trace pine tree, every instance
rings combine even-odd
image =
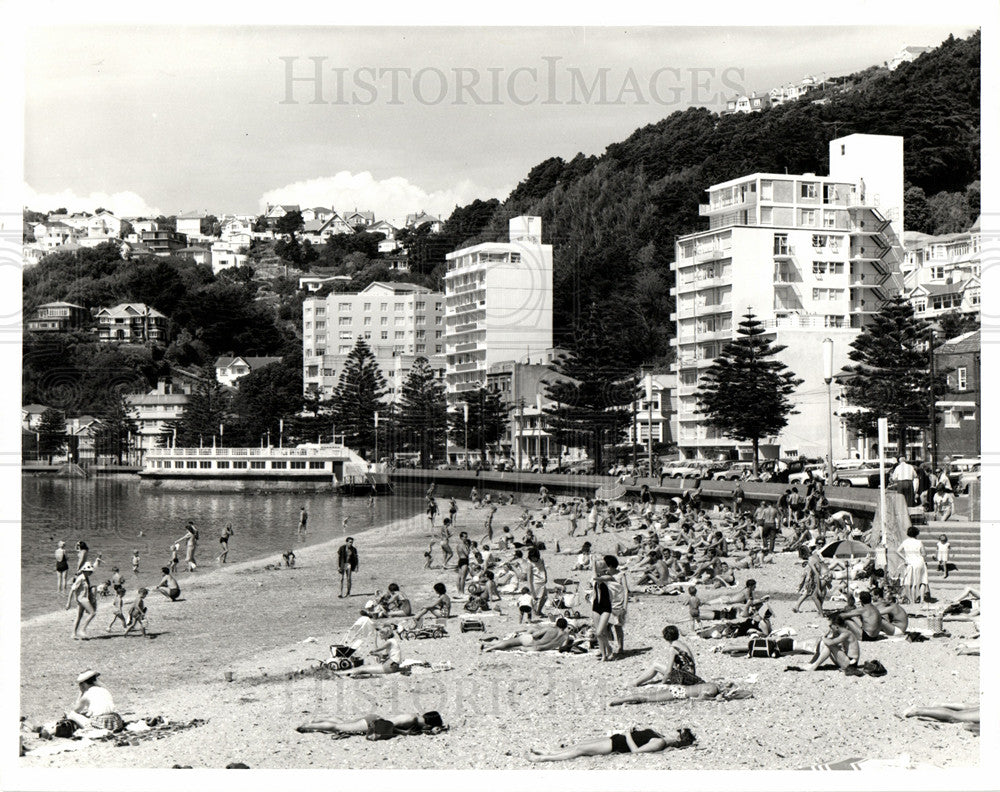
[[[61,411],[49,408],[42,413],[37,429],[37,439],[38,453],[40,457],[47,457],[50,464],[54,455],[64,449],[67,437],[65,417]]]
[[[848,375],[842,378],[848,403],[865,409],[847,416],[848,426],[870,437],[877,436],[877,419],[884,416],[896,431],[899,456],[905,456],[906,440],[908,427],[929,427],[932,402],[932,387],[928,346],[931,339],[931,326],[927,321],[915,316],[913,306],[902,297],[898,296],[884,303],[872,322],[854,341],[849,356],[856,365],[844,367]],[[946,372],[936,372],[933,384],[934,393],[941,394],[946,388]]]
[[[414,362],[408,375],[401,388],[398,421],[400,428],[411,432],[420,455],[420,467],[428,467],[432,457],[443,458],[448,420],[444,386],[436,376],[427,359],[419,356]],[[387,431],[391,429],[394,422],[391,416]]]
[[[214,372],[210,375],[207,371],[190,395],[182,416],[171,428],[176,428],[176,438],[175,442],[178,447],[194,447],[212,444],[212,438],[218,436],[220,424],[224,424],[229,413],[231,399],[229,394],[215,378]]]
[[[545,410],[547,423],[558,438],[574,438],[569,442],[586,447],[595,463],[595,470],[603,470],[604,445],[618,443],[631,418],[630,408],[638,393],[636,372],[623,362],[620,350],[610,343],[608,330],[598,310],[593,305],[576,327],[572,348],[553,362],[554,377],[545,386],[547,397],[556,404]]]
[[[130,438],[137,433],[137,426],[132,416],[123,394],[119,394],[111,403],[110,409],[100,416],[101,426],[95,436],[95,453],[99,455],[114,456],[120,465],[123,461],[123,456],[127,455],[130,449]]]
[[[367,457],[375,448],[375,412],[379,410],[380,401],[386,392],[386,384],[376,359],[364,339],[359,337],[345,362],[333,399],[333,416],[337,433],[343,434],[347,445]]]
[[[453,442],[469,449],[479,449],[482,466],[486,466],[486,452],[488,447],[499,442],[505,431],[508,420],[508,411],[498,392],[489,388],[481,387],[473,391],[465,391],[451,416],[451,437]],[[464,418],[467,409],[468,421]],[[466,429],[468,442],[466,447]]]
[[[773,358],[786,347],[773,344],[752,311],[748,311],[739,325],[737,338],[725,345],[720,354],[706,371],[699,386],[698,397],[700,404],[698,412],[706,416],[706,422],[730,438],[740,441],[751,441],[753,446],[754,475],[757,471],[760,438],[776,434],[787,425],[787,416],[796,413],[789,397],[802,382],[783,363]]]

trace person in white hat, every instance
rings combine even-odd
[[[90,580],[90,574],[95,570],[90,562],[84,562],[70,587],[66,609],[71,607],[75,599],[77,606],[77,615],[73,631],[73,639],[81,639],[79,632],[81,623],[85,614],[89,614],[87,619],[83,626],[83,636],[85,639],[87,628],[96,616],[97,607],[96,590]]]
[[[89,669],[76,678],[81,691],[71,711],[65,712],[64,717],[74,721],[83,728],[105,728],[117,730],[118,722],[122,719],[115,711],[114,701],[109,691],[98,683],[99,672]]]

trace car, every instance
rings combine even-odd
[[[727,463],[716,462],[705,460],[679,460],[665,466],[662,473],[664,478],[675,478],[679,479],[690,478],[711,478],[715,472],[725,469]]]
[[[963,494],[968,492],[971,483],[981,481],[981,458],[957,458],[948,465],[946,471],[955,494]]]
[[[593,475],[595,468],[595,464],[593,460],[579,460],[563,465],[563,471],[568,474],[575,475]]]
[[[718,470],[713,474],[713,479],[725,481],[736,481],[743,480],[752,475],[753,469],[753,462],[733,462],[729,467]]]
[[[788,477],[788,484],[804,484],[811,480],[818,481],[826,481],[826,465],[823,463],[812,463],[807,465],[801,470],[791,474]]]
[[[880,472],[877,466],[873,467],[869,466],[863,467],[835,470],[833,484],[839,487],[863,487],[878,488],[880,484]],[[888,484],[888,474],[891,470],[886,468],[886,479]]]

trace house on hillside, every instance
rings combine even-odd
[[[399,249],[400,245],[396,240],[398,229],[386,220],[381,220],[368,227],[366,231],[370,233],[378,233],[383,234],[385,238],[378,243],[378,249],[379,253],[392,253]]]
[[[243,266],[248,263],[248,255],[243,251],[246,246],[234,242],[218,241],[212,244],[211,253],[211,266],[215,275],[225,269]]]
[[[41,422],[42,415],[51,408],[47,406],[39,404],[30,404],[22,407],[21,412],[21,421],[23,429],[32,431],[36,430]]]
[[[904,63],[911,62],[924,53],[931,51],[932,47],[918,46],[904,46],[895,56],[888,61],[888,67],[891,72]]]
[[[325,243],[327,236],[341,234],[353,234],[354,230],[339,214],[335,213],[325,220],[316,219],[305,223],[299,237],[303,240],[309,240],[313,245]]]
[[[155,255],[166,256],[177,250],[187,246],[187,239],[186,235],[167,229],[159,229],[143,233],[139,240],[150,249]]]
[[[747,96],[737,96],[727,101],[727,106],[724,111],[720,111],[720,115],[724,115],[736,113],[742,113],[746,114],[750,113],[759,112],[771,106],[771,97],[768,95],[758,95],[754,92]]]
[[[239,245],[248,245],[252,242],[253,236],[253,229],[254,219],[249,217],[233,217],[224,217],[220,224],[220,239],[222,242],[233,243]]]
[[[107,239],[108,238],[121,238],[123,225],[123,221],[108,211],[103,211],[87,219],[86,226],[87,237]]]
[[[89,325],[91,319],[90,312],[84,307],[66,302],[50,302],[38,306],[33,312],[27,323],[27,331],[32,332],[65,332],[83,328]]]
[[[235,387],[238,380],[250,373],[271,364],[281,362],[282,357],[278,356],[221,356],[215,361],[216,379],[220,384],[231,387]]]
[[[202,236],[201,225],[205,215],[193,213],[191,214],[181,215],[176,218],[176,232],[182,234],[189,238],[196,238]]]
[[[273,229],[279,219],[287,214],[300,210],[299,205],[268,205],[264,215],[265,221],[270,229]]]
[[[174,254],[180,257],[188,259],[199,265],[210,265],[212,262],[212,256],[211,252],[208,248],[201,246],[189,246],[175,251]]]
[[[98,337],[101,342],[114,343],[131,343],[162,342],[166,339],[167,321],[165,315],[142,303],[123,303],[113,307],[99,309],[95,315],[98,325]]]
[[[159,230],[159,225],[155,220],[147,219],[137,219],[130,222],[132,223],[133,233],[137,235],[137,238],[141,238],[141,235],[146,232]]]
[[[328,220],[333,217],[336,213],[333,208],[321,207],[311,207],[306,209],[301,210],[303,221],[307,222],[315,220],[324,221]]]
[[[79,228],[61,221],[54,221],[48,220],[35,226],[34,230],[36,242],[43,249],[50,250],[63,246],[70,242],[74,242],[84,236],[85,232]]]
[[[440,233],[443,227],[443,223],[440,218],[433,216],[422,210],[419,212],[406,215],[405,227],[413,230],[429,224],[431,233]]]
[[[78,462],[82,459],[89,460],[96,459],[96,438],[104,426],[103,422],[89,414],[76,417],[66,418],[65,423],[67,458],[72,461]]]
[[[356,208],[354,211],[345,213],[343,216],[344,221],[350,226],[357,231],[365,230],[375,222],[374,212],[370,211],[358,211]]]

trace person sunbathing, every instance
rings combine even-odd
[[[702,700],[716,698],[721,692],[719,686],[713,683],[699,683],[691,685],[672,684],[661,688],[633,693],[611,700],[608,706],[618,706],[630,704],[655,703],[685,699]]]
[[[866,591],[861,591],[858,596],[860,607],[849,610],[844,610],[839,613],[846,626],[862,641],[872,641],[879,640],[884,635],[896,635],[896,628],[883,620],[881,612],[872,602],[871,594]]]
[[[890,627],[892,631],[887,634],[897,636],[905,635],[908,627],[909,621],[908,613],[899,603],[894,594],[886,594],[883,598],[881,604],[877,605],[883,621],[886,626]]]
[[[609,737],[605,737],[570,746],[558,751],[546,753],[531,749],[526,758],[532,762],[555,761],[567,760],[585,756],[601,756],[615,754],[640,753],[650,753],[662,751],[668,748],[682,748],[692,744],[697,740],[688,728],[677,729],[677,736],[669,739],[653,729],[634,729],[624,734],[614,734]]]
[[[839,613],[834,613],[829,618],[830,629],[826,635],[820,640],[815,658],[808,668],[815,671],[825,662],[832,660],[842,669],[858,665],[860,658],[860,649],[857,637],[853,631],[847,627]]]
[[[528,651],[544,651],[558,649],[564,645],[569,637],[567,629],[569,623],[561,617],[553,624],[541,626],[534,630],[520,633],[512,638],[502,640],[483,646],[482,651],[487,652],[511,649],[522,649]]]
[[[904,717],[913,717],[951,723],[980,724],[980,706],[955,703],[943,703],[928,707],[912,707],[904,712]]]
[[[445,728],[439,713],[434,711],[420,714],[414,712],[394,713],[387,716],[371,713],[354,720],[342,720],[335,718],[326,718],[308,722],[297,727],[296,731],[300,733],[311,733],[315,732],[345,735],[367,734],[376,720],[386,720],[392,723],[398,734],[435,733]]]

